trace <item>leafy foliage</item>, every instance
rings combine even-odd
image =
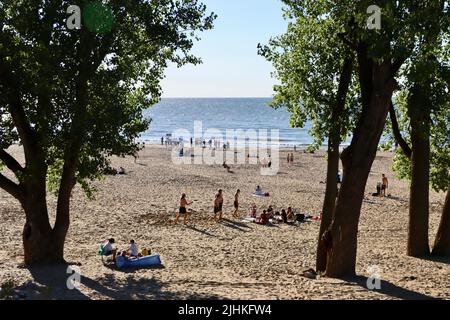
[[[103,5],[114,15],[114,20],[111,31],[99,33],[91,32],[84,26],[79,30],[68,30],[65,25],[67,6],[77,3],[82,9],[90,6],[92,1],[58,1],[25,0],[0,3],[0,148],[6,149],[17,141],[23,143],[10,110],[20,104],[25,114],[25,118],[37,139],[35,145],[42,153],[49,168],[48,176],[49,184],[53,190],[57,190],[64,164],[71,157],[77,157],[76,179],[89,194],[88,180],[98,179],[109,164],[108,157],[112,155],[124,156],[132,154],[138,149],[135,141],[141,132],[147,129],[150,122],[143,117],[142,111],[158,101],[161,94],[160,82],[169,61],[181,66],[188,63],[197,64],[202,61],[189,52],[199,38],[197,32],[211,29],[215,14],[206,14],[206,6],[196,0],[179,1],[163,0],[103,1]]]

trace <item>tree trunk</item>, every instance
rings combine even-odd
[[[326,270],[327,258],[327,251],[325,243],[324,234],[331,224],[337,196],[337,177],[339,166],[339,142],[332,143],[330,137],[328,144],[327,174],[326,189],[321,220],[318,243],[316,261],[316,268],[317,272],[323,272]]]
[[[395,69],[389,59],[378,65],[368,58],[366,46],[358,48],[358,56],[360,71],[360,81],[362,92],[363,109],[358,123],[355,129],[351,145],[343,151],[341,157],[343,165],[344,177],[334,213],[334,217],[330,228],[324,236],[327,247],[327,262],[326,275],[332,277],[342,277],[355,275],[357,247],[357,236],[360,213],[366,184],[371,167],[376,155],[378,144],[383,131],[394,88]]]
[[[433,248],[432,255],[437,256],[450,256],[450,185],[449,185],[444,206],[440,223]]]
[[[337,194],[337,178],[339,166],[339,149],[341,141],[342,123],[340,118],[345,108],[346,99],[350,84],[353,68],[353,57],[349,56],[344,62],[337,94],[336,98],[336,102],[333,106],[331,114],[331,120],[328,144],[327,173],[326,188],[323,206],[321,224],[319,234],[316,261],[316,268],[317,272],[323,272],[326,270],[327,250],[323,237],[324,234],[329,227],[331,223],[335,206]]]
[[[412,155],[412,151],[408,144],[404,139],[400,131],[398,123],[394,106],[392,102],[391,102],[390,106],[389,111],[392,127],[393,134],[396,141],[399,145],[405,156],[409,159],[411,159]]]
[[[24,263],[28,265],[32,265],[50,263],[60,263],[64,261],[62,252],[55,250],[59,243],[55,240],[53,232],[49,222],[46,200],[46,190],[45,179],[40,178],[38,181],[28,184],[22,205],[26,215],[26,222],[23,231]]]
[[[429,192],[430,152],[429,127],[427,120],[420,120],[411,118],[411,125],[412,155],[411,161],[412,169],[412,175],[410,191],[409,225],[408,234],[407,255],[415,257],[419,257],[429,255],[430,253],[428,234],[429,224]]]

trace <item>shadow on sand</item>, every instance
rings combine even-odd
[[[228,241],[233,239],[230,238],[225,238],[211,233],[205,230],[199,229],[195,226],[193,225],[189,225],[189,224],[185,226],[186,228],[194,231],[207,236],[216,238],[220,240],[224,240]]]
[[[230,220],[228,219],[224,218],[218,222],[220,223],[220,224],[227,227],[243,232],[249,232],[249,228],[251,231],[251,228],[247,225],[243,223],[235,221]]]
[[[440,300],[440,299],[417,292],[406,289],[398,286],[392,283],[382,280],[381,283],[381,289],[375,291],[376,292],[387,295],[394,298],[406,300]],[[347,282],[347,285],[357,285],[367,290],[367,277],[360,276],[350,277],[342,279]]]
[[[221,299],[221,297],[210,294],[203,294],[174,292],[167,289],[167,285],[153,278],[144,278],[142,273],[140,277],[131,272],[124,278],[117,278],[114,273],[106,275],[99,279],[95,280],[82,275],[80,276],[81,287],[87,287],[93,294],[95,299],[119,299],[123,300],[134,299],[155,299],[159,300],[170,299],[186,299],[190,300],[207,299]],[[67,273],[68,264],[60,264],[62,265],[50,266],[30,267],[28,268],[33,277],[35,282],[39,283],[48,287],[50,292],[48,299],[69,300],[88,300],[93,299],[76,289],[70,290],[67,286],[67,282],[72,273]]]

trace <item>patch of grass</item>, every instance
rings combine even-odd
[[[1,287],[0,295],[0,299],[5,299],[11,296],[14,290],[17,285],[14,280],[7,280],[7,281],[3,283],[0,287]]]

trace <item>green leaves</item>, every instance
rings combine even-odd
[[[57,191],[64,163],[76,160],[76,180],[89,194],[92,190],[88,186],[88,180],[98,179],[109,165],[107,158],[112,155],[124,156],[133,154],[137,149],[136,138],[149,127],[149,119],[144,118],[142,111],[158,101],[161,94],[160,81],[169,62],[173,62],[181,66],[189,63],[200,64],[200,60],[189,52],[199,37],[198,33],[212,28],[215,14],[207,12],[206,6],[196,0],[175,1],[171,0],[95,1],[82,0],[75,3],[68,1],[23,0],[1,3],[0,11],[0,147],[5,149],[15,142],[21,142],[26,137],[18,135],[17,124],[11,117],[11,110],[16,105],[23,109],[26,122],[32,130],[36,148],[42,153],[48,169],[48,185],[50,190]],[[71,30],[66,27],[67,9],[70,4],[78,4],[82,10],[83,22],[80,30]]]
[[[338,86],[344,61],[348,56],[350,51],[339,35],[341,30],[338,23],[326,9],[331,7],[327,1],[284,1],[288,6],[285,10],[287,18],[296,19],[289,23],[287,33],[271,39],[268,45],[258,45],[259,53],[272,63],[276,71],[273,76],[282,83],[274,87],[275,94],[272,104],[274,108],[285,107],[291,114],[291,127],[303,127],[308,120],[312,122],[310,133],[315,139],[314,144],[316,148],[321,145],[334,128],[338,128],[343,140],[352,129],[354,117],[349,116],[359,110],[359,102],[357,96],[357,90],[358,86],[356,81],[351,85],[352,89],[347,96],[346,106],[338,122],[332,119],[331,114],[336,102]]]

